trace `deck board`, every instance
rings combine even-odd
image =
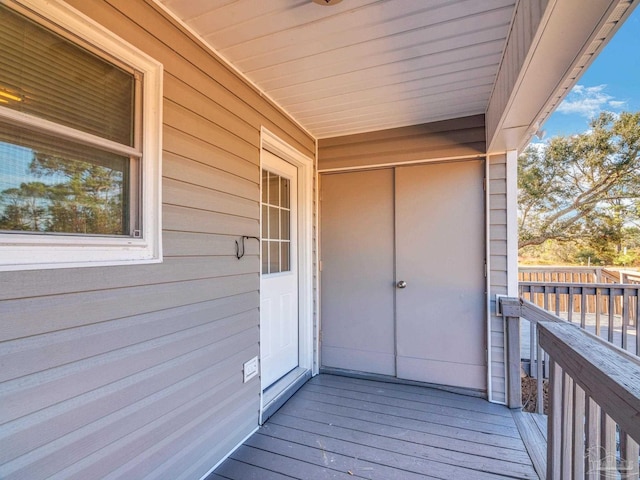
[[[465,478],[484,479],[517,478],[538,479],[509,410],[481,399],[418,386],[395,384],[327,375],[320,375],[310,380],[255,434],[214,472],[218,476],[229,480],[259,478],[329,479],[354,478],[401,480]],[[264,469],[264,475],[257,474]]]
[[[520,411],[514,411],[512,414],[518,428],[531,458],[535,469],[541,479],[546,478],[547,452],[547,416],[542,414],[528,413]]]

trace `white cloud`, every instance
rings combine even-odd
[[[605,92],[607,85],[603,84],[596,86],[589,87],[582,85],[576,85],[558,107],[556,111],[566,114],[577,114],[590,119],[596,116],[603,111],[620,110],[627,102],[616,100],[613,97]]]

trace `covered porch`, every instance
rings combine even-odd
[[[508,326],[520,319],[520,305],[507,314],[497,312],[498,296],[517,296],[516,174],[518,154],[636,5],[639,0],[460,0],[448,1],[346,0],[333,7],[309,0],[135,0],[0,0],[4,10],[22,25],[63,37],[65,46],[100,54],[101,61],[115,69],[125,65],[135,86],[140,68],[148,64],[144,100],[130,116],[133,137],[143,136],[145,149],[116,148],[136,158],[123,173],[135,177],[122,196],[137,200],[125,208],[154,230],[142,233],[133,225],[112,245],[111,258],[91,257],[81,262],[72,254],[94,244],[94,237],[65,231],[31,235],[16,247],[17,230],[1,232],[0,301],[0,465],[1,479],[203,479],[353,478],[408,479],[544,478],[544,469],[534,465],[511,407],[518,405],[520,358],[510,346],[520,338]],[[113,141],[1,105],[7,132],[20,120],[30,143],[47,134],[54,147],[61,138],[111,151]],[[640,387],[633,390],[628,424],[614,419],[639,440]],[[127,254],[140,235],[155,249],[148,258],[131,261]],[[570,443],[571,431],[557,417],[552,455]],[[284,387],[270,398],[268,392],[298,370],[297,380],[313,377],[299,389]],[[267,297],[265,283],[288,277],[288,284]],[[611,374],[603,372],[596,382],[606,400]],[[52,237],[71,260],[59,259],[46,242]],[[359,371],[360,378],[327,375],[327,369]],[[557,469],[569,461],[553,463],[550,478],[569,478]],[[637,445],[627,441],[627,458],[637,457]],[[436,306],[442,311],[428,322],[423,314]],[[275,315],[266,314],[269,303],[283,307]],[[430,196],[415,207],[416,192]],[[614,435],[606,434],[602,444],[615,445]],[[282,406],[260,427],[273,405]],[[11,143],[27,142],[11,132]],[[151,167],[140,175],[138,164]]]
[[[396,480],[429,479],[500,479],[505,478],[534,479],[538,478],[511,411],[507,407],[490,403],[485,400],[434,388],[325,374],[321,374],[310,380],[266,423],[209,476],[207,480],[228,479],[340,479],[355,478]]]

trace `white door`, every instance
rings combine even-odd
[[[298,365],[299,346],[298,341],[298,316],[297,217],[297,168],[264,149],[262,155],[262,180],[261,223],[262,227],[261,250],[262,273],[261,278],[260,344],[261,362],[261,383],[264,390]]]

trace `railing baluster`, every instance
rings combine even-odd
[[[562,478],[571,479],[573,459],[573,381],[569,375],[562,373],[561,379],[562,383],[562,405],[561,410],[562,420],[561,445],[562,443],[561,456],[561,464]]]
[[[537,341],[536,326],[534,322],[530,322],[530,343],[529,347],[530,351],[529,353],[530,363],[529,372],[531,377],[534,378],[536,377],[538,359],[536,355],[536,347]]]
[[[549,294],[548,292],[549,288],[546,284],[543,289],[543,308],[548,311],[549,311]]]
[[[570,285],[569,290],[567,305],[567,309],[568,321],[572,323],[573,313],[574,296],[573,291],[573,287],[571,286]]]
[[[601,290],[600,288],[596,288],[596,292],[595,303],[596,304],[595,311],[596,316],[595,319],[595,331],[597,336],[600,336],[600,324],[601,302]]]
[[[549,402],[548,427],[547,440],[548,440],[547,461],[547,478],[552,479],[561,479],[562,455],[562,373],[560,368],[553,360],[550,368],[549,391],[550,395]]]
[[[614,322],[615,316],[615,301],[613,287],[609,287],[608,304],[608,333],[607,338],[610,343],[614,343],[614,332],[615,326]]]
[[[636,303],[635,327],[636,337],[636,349],[634,353],[639,356],[640,352],[640,291],[637,290]]]
[[[601,410],[601,442],[602,452],[604,456],[600,463],[601,473],[601,479],[603,480],[611,478],[612,473],[617,471],[616,458],[616,425],[606,412]]]
[[[622,311],[622,347],[624,350],[628,350],[628,337],[629,317],[630,297],[630,293],[628,289],[624,288],[623,292]]]
[[[587,297],[584,286],[581,289],[581,315],[580,326],[584,329],[586,325],[587,302]]]
[[[599,471],[598,466],[600,463],[600,407],[592,398],[587,395],[586,400],[585,422],[586,428],[585,436],[586,452],[585,460],[586,478],[591,480],[595,480],[599,478]]]
[[[573,435],[572,439],[573,455],[573,479],[585,479],[585,394],[582,388],[574,382],[573,389]]]
[[[622,479],[636,479],[640,476],[638,459],[640,455],[640,449],[637,442],[636,442],[627,434],[624,431],[620,430],[620,469],[619,469]]]
[[[544,414],[544,402],[543,381],[545,377],[543,369],[543,362],[544,354],[542,350],[539,345],[539,339],[536,343],[536,358],[537,360],[536,365],[537,375],[536,382],[537,388],[536,409],[537,413]]]

